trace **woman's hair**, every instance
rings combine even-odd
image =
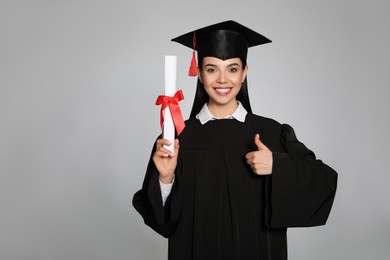
[[[191,112],[190,117],[191,118],[193,118],[198,114],[205,103],[208,103],[209,99],[209,97],[207,93],[204,88],[204,86],[200,81],[198,77],[197,83],[197,87]],[[252,113],[252,110],[250,104],[248,90],[247,82],[247,78],[246,77],[243,83],[242,83],[240,91],[238,92],[236,97],[237,101],[241,102],[241,103],[247,111],[248,113]],[[200,59],[198,63],[199,68],[202,68],[202,63]],[[242,61],[243,65],[243,69],[246,65],[246,61]]]

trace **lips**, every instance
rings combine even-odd
[[[214,89],[218,95],[224,96],[227,95],[231,92],[232,88],[228,87],[228,88],[226,87],[224,88],[214,88]]]

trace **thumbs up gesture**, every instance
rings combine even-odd
[[[246,154],[246,156],[247,162],[255,174],[260,175],[268,175],[272,173],[273,158],[272,153],[268,148],[267,146],[266,146],[261,142],[259,134],[256,134],[254,140],[255,143],[258,148],[258,151],[253,151]]]

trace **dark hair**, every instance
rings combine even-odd
[[[207,93],[204,88],[204,86],[200,81],[198,77],[197,83],[197,87],[191,112],[190,117],[191,118],[193,118],[198,114],[205,103],[208,103],[209,99],[209,97]],[[248,113],[252,113],[252,110],[250,104],[248,90],[247,82],[247,78],[246,77],[243,83],[242,83],[240,91],[238,92],[236,97],[237,101],[240,101],[241,103],[247,111]],[[198,65],[201,69],[202,63],[200,60]],[[246,66],[246,62],[242,61],[244,67]]]

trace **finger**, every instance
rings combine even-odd
[[[248,159],[248,160],[253,158],[253,156],[254,152],[250,152],[246,154],[245,158]]]
[[[177,155],[179,151],[180,145],[179,144],[179,140],[177,139],[175,139],[174,146],[174,154],[176,154]]]
[[[253,165],[253,164],[252,160],[248,159],[247,162],[247,163],[251,168]]]
[[[251,152],[248,156],[247,154],[246,160],[247,158],[247,163],[250,165],[254,165],[255,163],[255,157],[254,152]]]
[[[167,149],[164,147],[160,147],[157,151],[157,152],[161,152],[167,154],[171,157],[175,156],[174,155],[174,153],[173,153],[168,149]]]
[[[169,154],[161,151],[156,151],[155,153],[155,157],[160,157],[165,158],[169,157]]]
[[[158,143],[156,144],[160,146],[167,145],[169,145],[167,146],[171,145],[171,142],[169,140],[165,139],[158,139],[156,143]]]
[[[259,150],[260,152],[260,150],[264,150],[268,149],[267,146],[266,146],[262,143],[260,139],[260,135],[258,134],[256,134],[254,140],[255,143]]]
[[[158,139],[156,143],[156,151],[157,151],[162,148],[166,148],[163,146],[168,146],[172,143],[168,140],[164,139]]]
[[[257,174],[257,171],[255,166],[253,165],[251,165],[251,168],[253,172]]]

